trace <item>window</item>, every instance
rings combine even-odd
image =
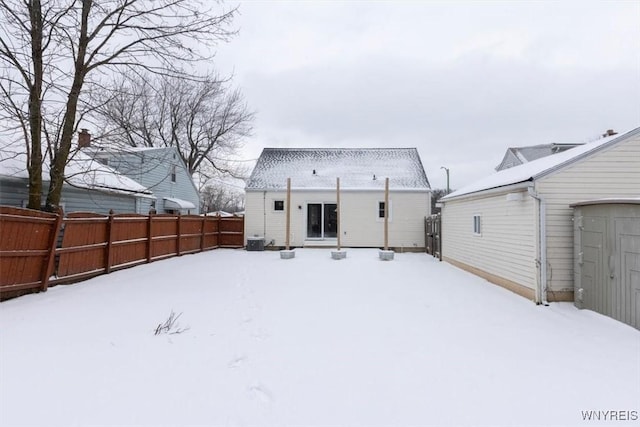
[[[385,202],[378,202],[378,218],[385,218]]]
[[[385,216],[385,202],[383,201],[378,201],[377,204],[377,212],[376,217],[378,221],[383,220],[384,220]],[[389,221],[391,221],[393,216],[392,213],[392,205],[391,201],[389,201],[388,212],[389,217]]]
[[[171,182],[175,183],[176,181],[176,171],[177,169],[175,165],[174,164],[171,168]]]
[[[478,214],[477,214],[473,216],[473,233],[476,235],[481,235],[481,216]]]
[[[284,201],[282,200],[274,200],[274,211],[284,211]]]

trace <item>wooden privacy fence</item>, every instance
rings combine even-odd
[[[425,218],[425,242],[426,252],[431,255],[438,258],[441,262],[442,258],[442,254],[441,250],[442,246],[441,218],[441,214],[435,214]]]
[[[180,255],[215,249],[220,247],[239,248],[244,246],[244,218],[162,214],[155,215],[121,214],[105,216],[93,213],[72,213],[63,218],[62,212],[52,214],[32,210],[0,206],[0,299],[12,296],[18,291],[46,290],[49,285],[74,282],[119,269]]]

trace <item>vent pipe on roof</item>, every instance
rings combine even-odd
[[[616,135],[617,133],[612,129],[608,129],[602,136],[602,137],[606,137]]]
[[[78,148],[87,148],[91,146],[91,135],[88,131],[88,129],[86,129],[82,128],[78,135]]]

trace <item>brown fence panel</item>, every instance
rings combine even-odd
[[[177,246],[178,222],[178,218],[176,215],[168,214],[161,214],[157,215],[153,215],[152,217],[151,256],[151,260],[177,255],[178,251]]]
[[[62,212],[58,214],[51,214],[33,210],[9,207],[0,207],[0,299],[14,291],[29,289],[46,289],[51,271],[52,251],[56,241],[60,224]]]
[[[108,269],[129,266],[147,261],[147,245],[148,241],[147,230],[147,216],[136,214],[119,214],[113,216],[110,233],[111,235],[110,249]]]
[[[107,264],[107,247],[109,228],[109,217],[95,213],[85,212],[69,213],[64,220],[63,235],[61,247],[56,250],[57,260],[56,276],[55,283],[65,282],[71,277],[96,275],[105,271]]]
[[[229,247],[238,248],[244,246],[244,217],[225,217],[221,219],[220,227],[219,244],[220,247]]]
[[[214,249],[218,247],[218,241],[220,220],[219,217],[206,216],[204,226],[204,236],[203,249],[205,250]]]
[[[52,274],[51,283],[70,283],[92,276],[109,272],[113,269],[122,268],[173,256],[224,247],[240,248],[244,246],[244,217],[177,216],[169,214],[153,215],[123,214],[106,216],[87,212],[70,214],[63,221],[62,213],[52,214],[32,210],[0,206],[0,299],[8,298],[26,290],[46,290]],[[62,238],[58,241],[59,231]]]
[[[203,221],[203,217],[196,215],[181,216],[180,233],[180,254],[199,252],[201,248]]]

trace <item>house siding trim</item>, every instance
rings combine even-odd
[[[454,266],[480,277],[492,283],[533,301],[535,300],[535,290],[500,276],[493,274],[481,269],[464,263],[448,257],[444,256],[442,260]]]

